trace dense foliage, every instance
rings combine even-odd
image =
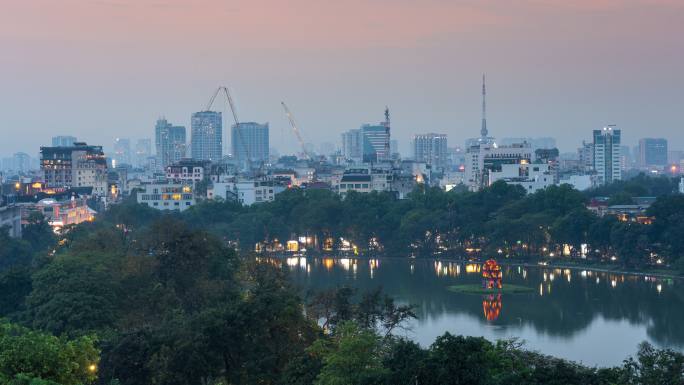
[[[419,190],[407,200],[396,200],[387,194],[350,194],[344,201],[327,192],[292,189],[282,194],[273,203],[247,208],[228,203],[208,202],[182,214],[166,214],[130,203],[115,206],[94,222],[81,224],[56,239],[40,218],[33,218],[27,240],[0,238],[0,316],[8,320],[0,322],[0,383],[16,385],[153,384],[187,385],[270,384],[330,385],[339,384],[680,384],[684,382],[684,355],[644,344],[623,366],[602,369],[592,368],[529,351],[515,341],[490,342],[485,339],[444,334],[426,349],[394,335],[416,314],[412,306],[398,304],[378,290],[365,293],[342,287],[301,297],[280,266],[239,257],[231,245],[249,245],[265,238],[285,238],[297,233],[343,236],[357,241],[378,236],[388,251],[408,247],[425,254],[434,251],[436,239],[454,246],[509,247],[514,253],[520,239],[530,248],[538,248],[550,239],[568,243],[583,242],[588,238],[598,246],[617,251],[618,241],[658,248],[673,255],[681,251],[680,240],[666,239],[681,229],[683,206],[680,196],[661,197],[651,210],[658,220],[648,229],[594,216],[584,209],[585,196],[563,185],[527,197],[518,188],[497,184],[479,193],[445,193],[435,189]]]
[[[237,241],[243,252],[251,251],[258,242],[281,242],[301,236],[316,237],[319,250],[324,239],[332,238],[338,247],[341,238],[349,240],[364,253],[382,252],[394,256],[439,256],[462,257],[469,250],[481,250],[484,255],[498,254],[519,259],[558,256],[569,249],[572,256],[579,256],[583,245],[588,249],[588,259],[599,260],[618,257],[617,263],[634,268],[657,263],[676,263],[684,254],[683,240],[684,228],[684,195],[673,195],[673,182],[666,178],[649,178],[641,176],[633,180],[582,193],[567,185],[555,186],[528,195],[519,187],[499,182],[479,192],[450,191],[420,186],[408,199],[398,200],[388,193],[361,194],[352,192],[344,199],[329,191],[290,189],[278,195],[274,202],[245,207],[229,202],[203,202],[182,215],[194,226],[205,229],[227,240]],[[605,193],[612,200],[630,199],[641,194],[660,194],[647,214],[655,218],[652,225],[631,221],[623,222],[612,216],[599,217],[587,208],[589,198],[598,193]],[[380,247],[373,248],[370,240],[377,240]]]

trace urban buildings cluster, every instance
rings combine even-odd
[[[115,138],[111,151],[105,152],[102,146],[85,143],[72,136],[54,136],[50,146],[41,147],[38,157],[20,151],[0,162],[0,226],[9,226],[14,237],[21,235],[21,223],[26,223],[33,212],[41,212],[55,229],[92,219],[96,212],[131,194],[138,202],[160,210],[184,210],[204,199],[231,200],[247,205],[271,201],[286,188],[328,189],[345,196],[351,192],[387,191],[402,199],[419,184],[438,186],[446,190],[458,187],[475,191],[499,181],[522,186],[527,192],[534,192],[552,185],[567,183],[581,190],[620,180],[628,173],[639,172],[679,175],[684,165],[684,152],[670,149],[665,138],[642,138],[635,147],[624,145],[620,127],[609,125],[590,131],[575,153],[560,153],[553,138],[496,138],[490,135],[486,114],[486,89],[483,77],[482,90],[482,118],[479,136],[465,140],[462,145],[450,145],[447,133],[430,132],[414,134],[411,140],[412,154],[403,157],[398,150],[398,141],[391,136],[390,110],[386,108],[381,123],[365,124],[341,133],[338,145],[323,143],[316,152],[314,146],[303,142],[301,152],[293,155],[276,156],[270,147],[268,123],[239,122],[233,109],[234,124],[230,127],[230,152],[224,155],[223,113],[208,109],[190,114],[190,136],[184,126],[173,124],[161,116],[150,129],[151,138]],[[297,136],[301,140],[292,116],[283,104]],[[684,179],[680,188],[684,194]]]

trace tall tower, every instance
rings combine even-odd
[[[481,137],[484,138],[488,137],[488,133],[486,121],[486,91],[485,74],[483,74],[482,81],[482,118],[481,133]]]
[[[391,154],[390,153],[390,114],[388,106],[386,106],[384,114],[385,116],[385,120],[383,125],[385,126],[386,130],[385,152],[385,156],[389,159]]]

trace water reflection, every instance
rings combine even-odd
[[[481,265],[473,263],[462,264],[457,262],[441,260],[299,258],[289,259],[260,259],[291,271],[293,280],[305,291],[345,285],[357,287],[362,291],[381,287],[400,302],[416,304],[419,318],[413,326],[412,338],[426,344],[431,342],[434,336],[446,331],[499,338],[523,336],[534,349],[547,343],[567,347],[568,357],[573,358],[570,346],[592,345],[611,346],[616,350],[609,363],[617,364],[645,338],[659,346],[681,349],[684,345],[684,287],[682,282],[647,276],[635,276],[585,270],[558,269],[546,267],[502,266],[504,282],[534,288],[531,293],[486,296],[456,293],[447,290],[448,286],[462,284],[479,284],[481,279]],[[595,341],[613,334],[619,335],[616,341]],[[600,361],[593,362],[578,351],[577,356],[591,364],[605,363]],[[496,326],[496,332],[489,332],[485,325]]]

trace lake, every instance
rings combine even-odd
[[[628,356],[634,354],[640,341],[648,341],[659,347],[667,347],[682,351],[684,347],[684,283],[677,280],[599,272],[542,267],[502,266],[504,287],[507,283],[534,288],[530,293],[491,295],[456,293],[447,289],[450,285],[477,284],[481,282],[480,265],[436,260],[388,258],[382,259],[343,259],[294,257],[285,259],[284,268],[288,270],[295,284],[304,291],[322,289],[339,286],[351,286],[363,291],[381,287],[399,303],[408,303],[417,305],[418,319],[411,322],[409,331],[399,332],[427,347],[436,337],[447,331],[456,334],[479,336],[492,340],[517,337],[524,340],[528,349],[596,366],[618,365]]]

